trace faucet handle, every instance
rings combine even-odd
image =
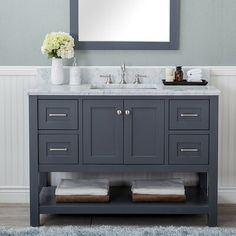
[[[100,75],[101,78],[107,78],[106,82],[104,83],[107,84],[112,84],[112,75],[110,74],[106,74],[104,75]]]
[[[145,78],[148,76],[140,74],[136,74],[135,77],[134,85],[135,84],[140,84],[141,83],[140,78]]]
[[[121,66],[121,69],[124,73],[126,70],[126,64],[124,62]]]

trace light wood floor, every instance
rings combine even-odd
[[[83,226],[102,225],[106,225],[147,226],[169,225],[182,226],[206,226],[206,216],[184,216],[180,215],[172,216],[120,216],[92,216],[70,215],[43,215],[41,218],[42,225],[76,225]],[[29,226],[29,206],[25,204],[0,204],[0,226],[15,226],[20,227],[25,226]],[[236,227],[236,205],[219,205],[219,226],[224,227]]]

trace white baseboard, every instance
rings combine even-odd
[[[218,202],[221,204],[236,204],[236,187],[220,187],[218,191]]]
[[[27,187],[0,187],[0,203],[29,203],[29,188]],[[219,204],[236,204],[236,187],[220,187],[218,191],[218,200]]]
[[[18,187],[19,186],[15,187],[14,186],[8,187],[1,187],[0,185],[0,203],[29,203],[29,187],[25,186],[21,187],[22,186]]]

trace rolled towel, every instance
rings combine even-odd
[[[202,70],[197,70],[195,71],[191,70],[187,72],[187,76],[189,77],[192,76],[202,76]]]
[[[190,73],[202,73],[202,69],[200,68],[195,68],[197,69],[191,69],[187,71]]]
[[[203,77],[203,75],[201,74],[195,74],[187,76],[189,78],[194,78],[192,79],[197,78],[198,78],[198,79]]]
[[[133,182],[131,190],[133,194],[141,194],[160,195],[185,195],[185,190],[184,185],[182,180],[178,179],[174,180],[173,179],[169,180],[137,180],[133,181]]]
[[[62,179],[60,183],[57,187],[55,193],[55,195],[65,196],[76,195],[91,195],[96,196],[94,195],[101,196],[108,195],[109,189],[109,181],[105,179],[95,180],[88,180],[82,179],[84,180],[76,179]]]
[[[193,79],[202,79],[204,77],[201,75],[194,75],[192,76],[188,76],[188,78]]]
[[[202,82],[202,78],[195,77],[195,78],[188,77],[187,80],[189,82]]]
[[[196,81],[202,80],[203,76],[202,74],[195,74],[187,77],[187,81],[191,80],[192,81],[198,80]]]
[[[190,70],[187,72],[187,76],[197,75],[201,74],[202,76],[202,70],[200,69],[191,69],[193,70]]]

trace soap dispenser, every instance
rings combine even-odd
[[[70,74],[69,85],[80,85],[81,83],[80,67],[78,66],[77,65],[76,58],[74,58],[73,66],[71,67],[70,68]]]

